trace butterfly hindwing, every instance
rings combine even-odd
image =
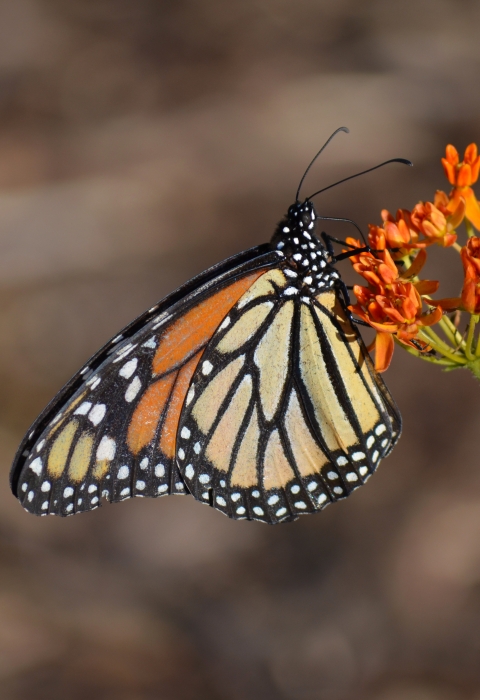
[[[256,281],[227,316],[210,341],[195,372],[180,422],[177,444],[177,460],[189,491],[198,499],[237,519],[256,519],[272,523],[295,518],[300,514],[319,510],[329,503],[344,497],[365,481],[396,440],[400,429],[399,419],[391,398],[376,377],[367,358],[367,353],[335,290],[315,296],[302,296],[301,288],[291,283],[288,269],[279,268],[268,272]]]
[[[258,278],[282,256],[265,246],[249,251],[207,271],[138,319],[107,345],[72,379],[35,423],[19,449],[12,471],[12,487],[27,510],[33,513],[67,515],[98,507],[102,498],[115,502],[133,496],[155,496],[188,493],[176,464],[175,453],[178,421],[190,383],[206,345],[231,308]]]

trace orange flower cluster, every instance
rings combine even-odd
[[[392,254],[395,259],[401,258],[411,253],[416,249],[420,249],[435,244],[445,247],[453,245],[457,239],[455,230],[461,223],[465,215],[465,203],[461,198],[452,213],[449,209],[450,201],[445,192],[437,191],[433,202],[419,202],[411,212],[405,209],[399,209],[395,217],[387,210],[382,210],[381,215],[384,223],[382,227],[369,224],[369,243],[373,249],[372,242],[383,232],[388,246],[393,249]]]
[[[472,314],[480,315],[480,237],[472,237],[468,239],[466,246],[461,249],[461,257],[464,270],[464,279],[461,297],[441,299],[435,302],[447,311],[451,311],[459,309]]]
[[[453,187],[448,204],[448,210],[452,213],[463,200],[465,208],[465,216],[476,228],[480,230],[480,206],[471,187],[478,180],[480,168],[480,158],[476,144],[472,143],[465,149],[464,160],[460,162],[458,153],[454,146],[450,145],[446,146],[446,157],[442,159],[442,164],[448,180]]]
[[[403,344],[416,348],[428,349],[427,344],[415,340],[421,327],[433,325],[439,321],[442,315],[442,310],[439,306],[432,313],[422,313],[422,295],[434,293],[438,288],[438,282],[425,280],[414,282],[410,280],[419,273],[426,260],[426,251],[420,251],[409,269],[401,275],[387,247],[386,236],[379,232],[383,230],[370,231],[370,244],[375,243],[374,252],[362,252],[350,258],[354,268],[368,283],[368,287],[355,285],[353,290],[358,302],[348,308],[377,331],[375,342],[375,369],[381,373],[387,369],[392,359],[394,347],[394,335]],[[360,241],[350,238],[346,242],[353,247],[362,247]]]
[[[445,247],[455,246],[458,251],[456,230],[464,219],[480,231],[480,206],[471,187],[478,179],[480,172],[480,158],[476,144],[471,144],[467,147],[462,163],[457,150],[449,144],[442,162],[446,176],[453,187],[449,195],[440,190],[436,192],[433,202],[418,202],[412,210],[399,209],[394,217],[388,210],[381,210],[382,226],[369,225],[369,245],[372,252],[363,252],[350,258],[354,268],[368,283],[368,287],[354,285],[357,303],[349,309],[376,330],[375,348],[376,352],[375,365],[378,372],[387,370],[392,357],[395,337],[402,343],[425,351],[430,347],[418,338],[420,330],[441,320],[443,310],[461,309],[472,314],[480,314],[480,237],[471,237],[460,251],[465,274],[462,297],[427,301],[429,307],[436,307],[434,311],[423,312],[423,297],[437,291],[439,284],[435,281],[418,281],[418,275],[426,260],[426,248],[433,244]],[[395,261],[410,261],[410,267],[400,275]],[[346,239],[350,246],[361,248],[361,242],[355,239]]]

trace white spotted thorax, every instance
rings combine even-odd
[[[309,200],[302,203],[296,203],[289,207],[287,217],[280,222],[272,239],[272,244],[277,250],[282,252],[290,266],[285,272],[291,280],[291,286],[285,290],[284,294],[306,293],[315,295],[331,289],[339,278],[339,274],[329,262],[329,253],[315,235],[316,221],[317,216],[313,205]]]

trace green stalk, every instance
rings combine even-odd
[[[414,356],[427,362],[437,365],[443,366],[447,368],[454,368],[458,367],[458,364],[454,363],[449,360],[445,359],[440,360],[440,359],[428,356],[406,345],[399,341],[394,337],[394,339],[398,345],[402,347],[405,351]]]
[[[441,320],[438,323],[445,335],[452,344],[454,346],[462,346],[463,342],[463,338],[454,325],[447,316],[443,316]]]
[[[475,351],[476,358],[479,358],[480,356],[480,334],[477,340],[476,353]]]
[[[465,350],[465,354],[468,360],[471,362],[475,360],[476,356],[473,351],[473,347],[474,333],[475,327],[480,317],[476,315],[472,315],[469,322],[468,331]],[[477,351],[478,349],[478,343],[477,345]]]
[[[467,219],[465,217],[464,221],[467,234],[469,238],[474,237],[475,235],[475,230],[472,223]]]
[[[433,347],[438,352],[456,365],[463,365],[465,363],[460,355],[454,353],[452,348],[439,338],[436,333],[429,328],[425,327],[419,331],[419,333],[423,340]]]

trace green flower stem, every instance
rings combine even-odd
[[[477,340],[477,343],[475,355],[477,359],[480,358],[480,334]]]
[[[469,238],[474,237],[475,235],[475,230],[472,223],[467,219],[465,217],[464,221],[467,234]]]
[[[419,333],[423,340],[433,347],[436,351],[452,362],[457,365],[461,365],[465,364],[464,358],[460,355],[455,353],[453,349],[438,337],[436,333],[429,328],[424,327]]]
[[[453,243],[450,247],[454,249],[459,253],[461,253],[462,247],[457,243]]]
[[[439,365],[444,367],[453,369],[459,367],[459,365],[450,361],[450,360],[431,357],[420,352],[409,346],[407,346],[399,341],[394,337],[394,339],[398,345],[402,347],[405,351],[412,355],[432,364]]]
[[[475,327],[480,317],[476,315],[472,315],[469,322],[468,331],[465,350],[465,354],[467,358],[470,362],[475,361],[476,357],[473,351],[473,347],[474,333]],[[478,343],[477,348],[478,350]]]
[[[464,344],[462,336],[458,331],[454,325],[447,316],[443,316],[441,320],[438,323],[438,324],[451,344],[456,347],[462,347]]]

